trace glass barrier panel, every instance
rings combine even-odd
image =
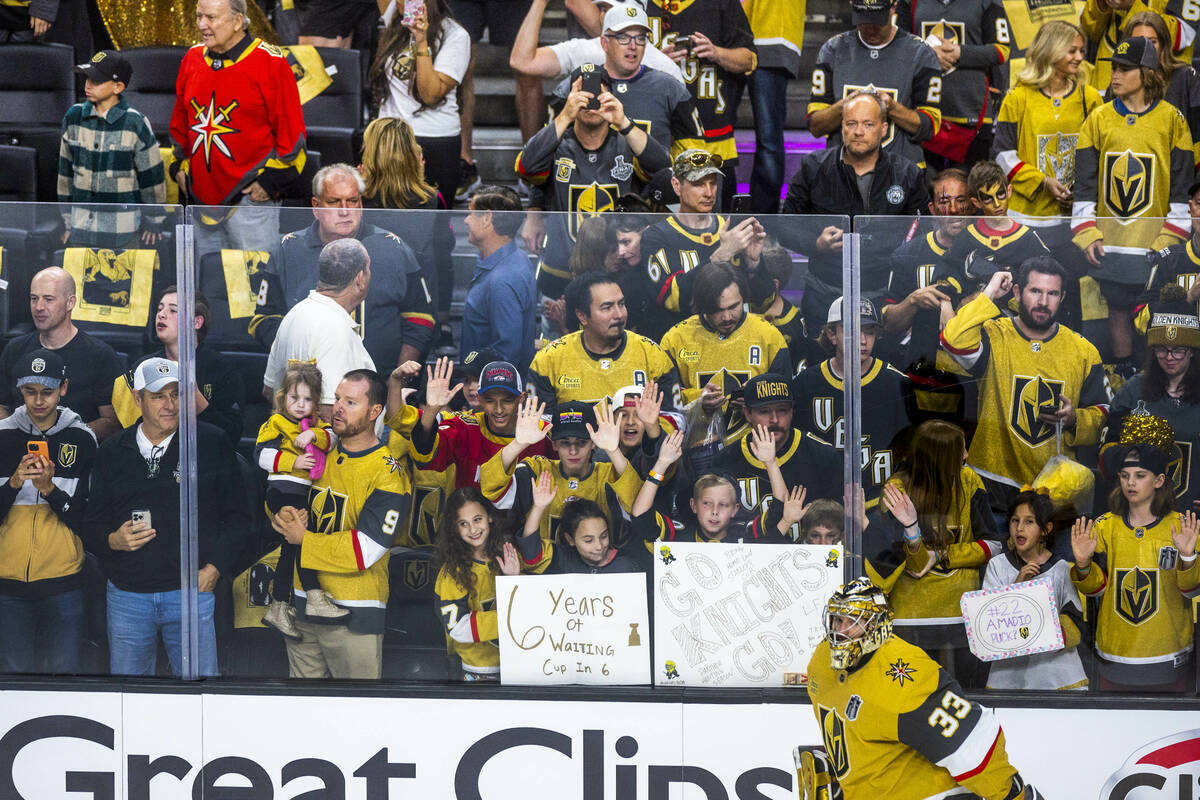
[[[0,394],[6,486],[16,491],[5,507],[0,558],[0,672],[10,674],[179,676],[181,669],[180,547],[177,455],[165,431],[179,424],[177,415],[161,424],[144,455],[127,427],[141,417],[132,369],[152,346],[159,293],[176,279],[175,231],[183,211],[173,206],[0,203],[0,328],[6,343],[0,362]]]
[[[890,440],[890,467],[869,478],[899,485],[915,505],[869,511],[864,547],[870,575],[889,587],[898,634],[926,648],[969,690],[1079,689],[1102,691],[1193,693],[1195,685],[1190,560],[1194,547],[1190,517],[1196,498],[1191,473],[1196,425],[1187,388],[1194,346],[1200,346],[1194,285],[1199,262],[1175,219],[1104,220],[1071,228],[1072,219],[1012,217],[855,217],[854,226],[881,256],[862,255],[862,292],[876,318],[864,329],[861,395],[864,456]],[[1132,483],[1137,468],[1144,470],[1149,486],[1141,491]],[[875,462],[864,459],[863,484]]]

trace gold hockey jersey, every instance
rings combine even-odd
[[[1045,464],[1056,452],[1054,426],[1038,420],[1039,414],[1058,408],[1059,396],[1066,396],[1076,410],[1076,428],[1063,433],[1064,454],[1072,458],[1075,445],[1097,444],[1107,416],[1110,396],[1100,357],[1094,345],[1072,330],[1058,324],[1050,337],[1043,341],[1030,341],[1019,332],[1012,318],[1005,318],[990,299],[982,293],[961,307],[940,335],[942,346],[959,365],[980,381],[976,429],[969,447],[970,464],[982,477],[1013,486],[1031,483]]]
[[[1172,51],[1184,61],[1190,64],[1196,12],[1190,9],[1188,0],[1135,0],[1127,10],[1117,10],[1105,0],[1086,0],[1080,13],[1078,23],[1088,40],[1096,44],[1096,55],[1089,80],[1091,86],[1100,91],[1107,91],[1111,80],[1111,57],[1121,38],[1121,32],[1126,20],[1135,14],[1148,11],[1158,14],[1166,23],[1171,40]],[[1192,17],[1191,24],[1181,23],[1180,13]]]
[[[1100,600],[1096,637],[1096,652],[1104,660],[1141,665],[1170,664],[1193,649],[1191,598],[1200,593],[1200,558],[1185,569],[1182,560],[1175,556],[1176,566],[1165,566],[1164,558],[1171,559],[1172,528],[1179,525],[1180,514],[1173,512],[1151,526],[1132,528],[1120,517],[1107,512],[1097,519],[1093,529],[1097,542],[1096,555],[1088,572],[1082,576],[1075,567],[1071,572],[1072,581],[1083,594]]]
[[[662,347],[678,367],[683,403],[689,403],[699,397],[704,386],[714,378],[720,383],[723,371],[742,385],[754,377],[769,372],[788,377],[792,376],[790,352],[783,336],[776,327],[757,314],[747,313],[742,323],[727,337],[723,337],[704,323],[699,315],[694,315],[671,328],[662,338]]]
[[[611,397],[619,390],[630,385],[644,385],[647,380],[655,380],[664,397],[664,407],[679,408],[677,373],[671,360],[657,343],[641,334],[625,331],[625,343],[614,352],[599,355],[591,353],[584,345],[581,331],[575,331],[554,341],[535,354],[530,366],[530,379],[534,386],[539,400],[545,402],[548,414],[556,404],[575,401],[594,402]]]
[[[993,711],[968,699],[958,684],[919,648],[894,635],[853,671],[831,669],[828,641],[819,643],[808,666],[808,692],[832,767],[846,798],[877,798],[889,800],[923,800],[942,797],[960,785],[986,800],[1004,800],[1010,797],[1022,797],[1020,777],[1007,758],[1003,733]]]

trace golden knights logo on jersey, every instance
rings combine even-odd
[[[951,42],[961,45],[966,41],[965,23],[943,19],[936,21],[925,21],[921,23],[921,38],[926,41],[931,34],[942,42]]]
[[[761,500],[759,485],[759,479],[756,477],[744,477],[737,479],[743,506],[748,510],[753,511],[757,508]]]
[[[223,108],[217,105],[214,91],[208,100],[207,106],[203,105],[194,98],[188,99],[195,122],[189,126],[190,131],[196,134],[190,155],[194,157],[198,151],[203,151],[203,156],[206,166],[211,168],[212,151],[214,148],[226,157],[232,159],[232,155],[223,137],[241,132],[231,125],[232,114],[238,105],[236,99]]]
[[[310,487],[309,504],[310,514],[309,529],[316,533],[322,533],[329,534],[343,529],[343,524],[347,495],[335,492],[329,487],[314,487]]]
[[[1056,133],[1050,134],[1038,134],[1037,139],[1037,162],[1038,170],[1047,175],[1052,175],[1062,182],[1069,184],[1073,183],[1075,171],[1075,150],[1078,133]]]
[[[899,93],[897,89],[884,87],[877,87],[873,84],[860,85],[852,84],[844,84],[843,89],[842,98],[843,100],[856,91],[860,90],[882,94],[886,94],[890,96],[894,102],[899,103]],[[879,146],[885,148],[894,140],[895,136],[896,125],[893,124],[888,126],[888,132]]]
[[[1135,217],[1143,213],[1152,205],[1154,197],[1154,155],[1144,153],[1137,153],[1127,150],[1123,152],[1109,152],[1103,154],[1103,172],[1105,179],[1101,192],[1104,202],[1116,217]]]
[[[1064,381],[1047,380],[1040,376],[1026,376],[1016,375],[1013,379],[1012,395],[1010,401],[1010,429],[1029,446],[1035,447],[1051,439],[1054,434],[1055,427],[1038,419],[1039,415],[1056,411],[1065,388]]]
[[[430,562],[427,560],[415,559],[409,559],[404,562],[404,585],[412,591],[418,591],[422,589],[429,583],[430,573]]]
[[[616,200],[620,192],[618,185],[593,183],[586,185],[578,185],[572,184],[569,188],[569,206],[571,210],[568,223],[568,230],[571,240],[575,240],[583,219],[614,210]]]
[[[1131,569],[1118,569],[1114,571],[1115,607],[1116,613],[1132,625],[1140,625],[1154,616],[1158,609],[1159,579],[1158,569],[1145,569],[1135,567]]]
[[[848,750],[848,740],[846,734],[844,722],[836,710],[820,706],[819,713],[822,735],[830,762],[836,776],[839,780],[844,778],[850,773],[850,760]]]

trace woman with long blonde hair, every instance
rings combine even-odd
[[[1068,222],[1073,194],[1075,142],[1086,116],[1103,103],[1102,95],[1080,78],[1080,69],[1085,57],[1086,41],[1079,26],[1060,20],[1053,20],[1041,25],[1025,55],[1026,64],[1017,77],[1016,86],[1005,96],[997,119],[993,156],[1008,175],[1013,191],[1008,214],[1018,221],[1036,228],[1046,245],[1052,249],[1067,242],[1070,236]]]
[[[894,475],[890,482],[908,497],[902,506],[888,501],[895,492],[885,492],[880,506],[882,522],[904,546],[905,569],[896,576],[889,592],[898,631],[909,641],[919,645],[946,667],[965,686],[978,686],[983,676],[967,645],[959,603],[962,593],[981,588],[981,567],[1004,550],[981,478],[966,463],[966,438],[962,429],[948,422],[933,420],[921,424],[914,433],[908,468]]]

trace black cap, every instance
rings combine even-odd
[[[74,70],[97,82],[118,81],[124,83],[128,88],[132,75],[132,68],[129,62],[115,50],[104,50],[95,54],[89,63],[77,65]]]
[[[38,384],[53,390],[58,388],[67,377],[65,363],[61,357],[53,351],[46,349],[38,349],[25,356],[19,364],[18,379],[16,383],[17,389],[26,384]]]
[[[464,373],[479,378],[486,366],[493,362],[502,361],[504,357],[490,348],[482,348],[468,352],[457,367]]]
[[[856,26],[862,24],[871,24],[881,26],[889,26],[894,0],[851,0],[852,18],[852,24]]]
[[[1108,60],[1116,64],[1121,64],[1132,67],[1144,67],[1153,69],[1158,67],[1158,54],[1155,45],[1148,39],[1144,37],[1130,37],[1120,42],[1115,49],[1111,57],[1096,59],[1101,61]]]
[[[596,422],[594,409],[591,403],[577,401],[558,404],[552,419],[551,439],[555,440],[564,438],[573,437],[586,439],[591,438],[586,425],[591,424],[594,429]]]
[[[792,403],[789,381],[786,377],[775,373],[766,373],[753,378],[745,384],[742,391],[745,404],[747,408],[754,408],[775,403]]]
[[[1139,467],[1145,469],[1155,475],[1166,474],[1170,458],[1166,452],[1160,448],[1149,444],[1138,443],[1131,445],[1110,448],[1112,452],[1109,463],[1113,475],[1117,474],[1120,469],[1128,467]]]
[[[679,203],[679,198],[672,184],[673,170],[669,166],[654,173],[648,186],[646,196],[650,202],[663,206],[667,206]]]
[[[478,393],[482,395],[492,389],[502,389],[518,397],[522,392],[522,388],[520,376],[515,366],[509,362],[497,360],[487,364],[481,372]]]

